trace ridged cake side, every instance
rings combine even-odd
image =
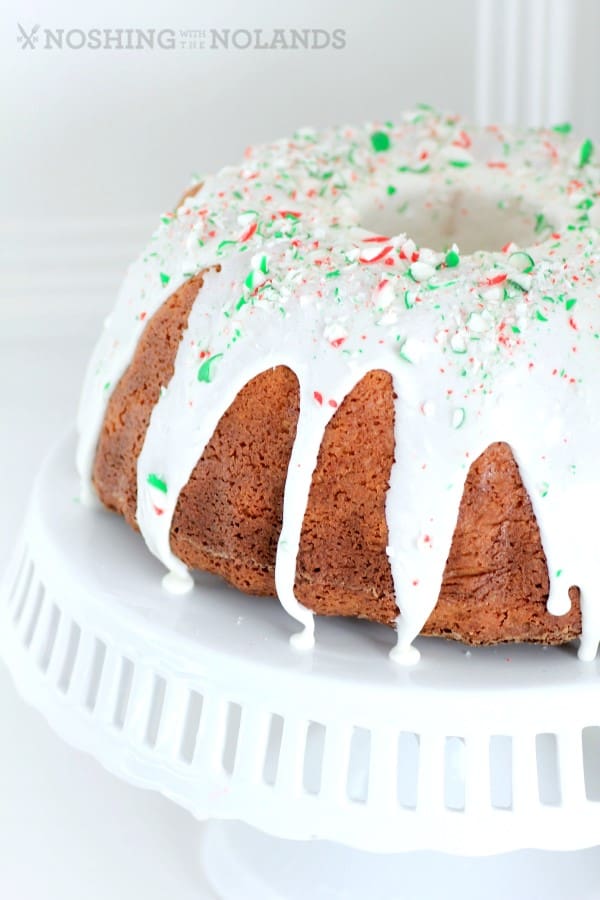
[[[190,568],[217,573],[243,592],[275,596],[274,570],[287,468],[296,431],[299,408],[297,377],[282,365],[252,379],[222,418],[178,501],[171,531],[172,549]],[[344,400],[326,429],[304,519],[297,570],[296,591],[299,601],[318,614],[356,616],[393,625],[398,615],[388,557],[385,500],[394,453],[394,397],[390,374],[375,370],[367,374]],[[547,613],[548,579],[546,563],[534,514],[509,446],[498,442],[489,447],[470,467],[438,602],[422,632],[479,644],[507,641],[568,642],[581,632],[581,618],[577,590],[571,590],[572,609],[564,616]],[[176,354],[193,301],[203,302],[201,274],[187,282],[164,303],[147,324],[134,357],[109,400],[94,466],[94,483],[102,503],[123,515],[131,526],[136,527],[137,461],[155,403],[172,376]]]

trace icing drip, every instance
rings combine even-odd
[[[295,440],[289,464],[284,495],[283,518],[276,559],[275,582],[278,597],[284,609],[304,626],[304,631],[293,636],[293,643],[297,648],[310,649],[314,644],[314,614],[297,601],[294,592],[297,559],[304,516],[325,428],[333,416],[339,404],[335,397],[346,396],[360,379],[352,378],[343,386],[333,382],[327,383],[329,388],[326,398],[318,391],[310,377],[302,373],[299,379],[300,387],[300,409]],[[322,381],[317,382],[322,388]]]
[[[388,553],[396,597],[400,612],[396,622],[397,644],[391,655],[394,660],[408,665],[418,661],[419,655],[412,642],[422,629],[437,601],[457,519],[459,505],[468,471],[464,458],[475,440],[478,451],[487,445],[473,434],[466,440],[458,430],[448,428],[450,412],[446,397],[440,394],[439,388],[446,389],[440,380],[437,390],[430,390],[425,408],[407,376],[395,382],[395,391],[399,398],[395,419],[395,460],[391,473],[386,505],[389,544]]]
[[[192,577],[187,573],[178,573],[170,571],[162,578],[162,585],[164,589],[173,594],[183,594],[187,593],[193,589],[194,583]]]
[[[586,592],[580,589],[580,599],[582,614],[582,621],[583,625],[578,652],[578,657],[581,661],[590,662],[596,658],[600,641],[600,624],[598,613]]]
[[[512,135],[497,128],[469,131],[460,120],[421,108],[398,124],[297,133],[293,139],[248,151],[243,167],[222,169],[174,213],[166,215],[151,244],[130,271],[88,369],[80,408],[78,462],[83,492],[92,498],[90,480],[96,444],[110,394],[130,361],[146,322],[174,290],[201,270],[220,265],[207,273],[180,343],[172,378],[154,409],[138,463],[138,525],[150,549],[169,569],[164,583],[168,590],[188,590],[193,582],[184,564],[171,552],[170,530],[178,498],[224,413],[250,379],[274,366],[287,365],[299,378],[300,412],[287,478],[275,576],[277,592],[284,609],[304,627],[293,639],[296,646],[313,646],[313,613],[297,601],[294,590],[298,549],[312,479],[325,429],[344,399],[366,373],[376,369],[391,373],[395,392],[395,455],[386,502],[388,553],[398,608],[396,661],[409,664],[419,657],[412,644],[436,604],[470,465],[495,440],[510,444],[538,521],[550,579],[549,612],[560,616],[569,610],[569,586],[580,587],[583,622],[580,658],[593,658],[600,640],[600,604],[589,598],[594,579],[591,512],[599,507],[600,489],[594,450],[600,433],[598,393],[600,241],[592,220],[600,181],[589,142],[582,146],[562,129]],[[489,224],[493,217],[509,242],[492,252],[474,250]],[[418,247],[412,237],[427,232],[437,248]]]
[[[226,384],[217,376],[222,354],[219,344],[210,354],[202,348],[202,343],[196,336],[210,330],[210,316],[220,312],[229,295],[228,275],[232,269],[240,269],[240,260],[236,259],[220,273],[213,271],[206,274],[201,292],[203,303],[194,302],[176,357],[174,374],[152,413],[147,434],[138,462],[137,521],[148,547],[168,568],[170,577],[165,586],[178,585],[178,578],[186,583],[189,576],[187,568],[172,552],[170,546],[170,530],[178,498],[215,430],[220,419],[249,380],[279,362],[275,356],[256,354],[256,346],[245,341],[231,349],[229,361],[230,371]],[[159,507],[155,501],[155,491],[152,482],[157,479],[164,485]],[[211,304],[204,303],[207,294],[215,301]]]

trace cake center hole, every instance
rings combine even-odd
[[[552,225],[522,196],[508,198],[479,190],[467,190],[441,184],[435,190],[406,192],[391,188],[383,201],[359,209],[361,227],[378,234],[390,236],[405,233],[419,246],[443,252],[456,243],[463,255],[478,251],[498,251],[511,241],[524,248],[543,239],[552,231]]]

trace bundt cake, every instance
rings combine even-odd
[[[393,657],[409,662],[417,656],[411,643],[420,632],[480,645],[509,640],[559,644],[581,636],[580,657],[594,658],[600,636],[600,605],[593,600],[595,512],[600,506],[598,459],[600,400],[600,237],[593,224],[600,183],[592,142],[574,139],[568,125],[513,133],[501,127],[473,128],[454,117],[421,106],[394,123],[297,133],[290,139],[247,150],[242,164],[198,180],[162,220],[147,249],[131,267],[91,360],[80,404],[78,462],[84,500],[96,497],[137,529],[166,568],[165,588],[181,592],[192,587],[190,568],[216,573],[246,593],[272,595],[305,627],[294,639],[299,647],[313,644],[314,614],[362,617],[396,627],[398,640]]]

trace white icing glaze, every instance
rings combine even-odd
[[[182,595],[188,593],[193,589],[194,583],[192,578],[189,572],[179,573],[169,571],[162,577],[162,587],[171,594]]]
[[[594,657],[600,636],[600,604],[590,599],[594,574],[590,515],[600,498],[594,451],[599,433],[598,234],[589,221],[600,182],[587,145],[550,130],[511,136],[494,129],[466,133],[463,123],[422,109],[399,125],[298,133],[293,139],[248,152],[243,167],[223,169],[164,221],[145,254],[132,267],[91,362],[80,407],[78,466],[86,492],[107,399],[131,358],[145,324],[170,293],[196,273],[220,262],[221,271],[206,274],[176,357],[174,374],[154,409],[138,465],[138,525],[150,549],[169,569],[168,581],[184,590],[192,584],[185,566],[171,551],[169,535],[177,500],[223,414],[250,379],[272,367],[285,364],[296,373],[300,388],[300,414],[287,479],[275,577],[279,601],[304,628],[294,639],[297,646],[313,646],[313,614],[295,598],[294,585],[302,522],[324,429],[349,392],[372,369],[390,372],[398,399],[395,411],[395,455],[386,502],[388,552],[398,607],[396,660],[411,663],[419,656],[411,645],[436,603],[470,464],[495,440],[511,445],[538,521],[550,577],[549,611],[557,616],[569,610],[568,586],[581,588],[583,618],[582,659]],[[524,254],[515,243],[502,251],[459,253],[500,236],[530,245]],[[416,247],[411,237],[428,228],[450,254]]]

